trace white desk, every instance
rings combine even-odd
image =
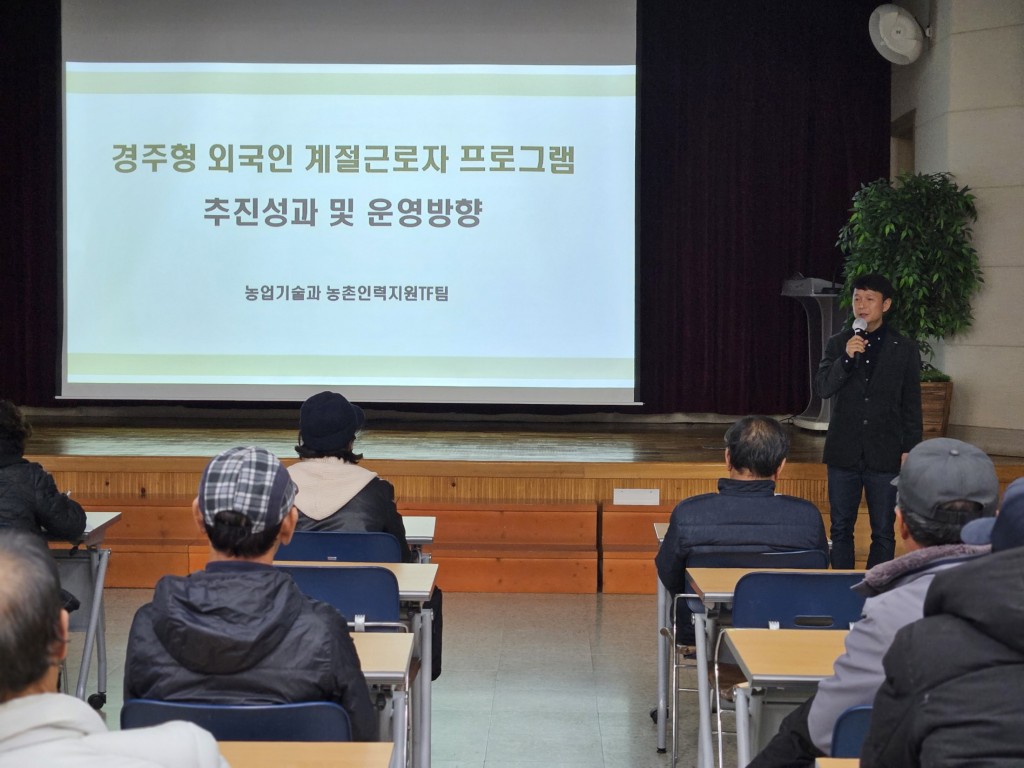
[[[389,720],[393,746],[394,746],[392,768],[405,768],[407,752],[407,727],[408,721],[407,698],[409,687],[409,672],[411,664],[414,638],[410,633],[378,633],[352,632],[351,636],[360,660],[360,667],[368,684],[389,690],[393,709],[389,718],[382,712],[382,719]]]
[[[847,630],[785,630],[728,628],[723,631],[723,641],[730,650],[749,684],[749,689],[739,685],[735,690],[737,747],[737,764],[743,768],[750,762],[752,747],[759,744],[760,700],[752,708],[750,696],[754,688],[785,688],[798,694],[797,698],[804,700],[813,693],[818,682],[832,674],[835,659],[844,652]]]
[[[406,531],[406,537],[410,546],[419,546],[428,545],[433,542],[436,524],[436,516],[405,516],[402,518]]]
[[[103,591],[110,550],[101,547],[109,528],[119,521],[121,512],[86,512],[86,528],[81,538],[66,549],[58,542],[50,542],[52,552],[57,561],[63,587],[74,594],[81,603],[81,609],[71,614],[70,628],[74,631],[86,630],[82,658],[75,694],[78,698],[86,699],[85,689],[94,646],[97,659],[97,693],[88,697],[88,702],[97,710],[106,703],[107,662],[105,636],[105,618],[103,606]],[[89,559],[82,557],[81,547],[85,547]]]
[[[413,691],[414,705],[414,743],[413,766],[417,768],[430,768],[431,733],[432,663],[432,633],[433,611],[423,605],[433,594],[438,565],[428,563],[362,563],[323,561],[277,561],[274,565],[291,566],[335,567],[372,566],[385,568],[393,572],[398,580],[400,600],[415,607],[413,614],[413,633],[416,639],[416,651],[422,665]]]

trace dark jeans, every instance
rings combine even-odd
[[[868,506],[871,531],[871,542],[867,564],[868,568],[893,559],[895,547],[894,525],[895,517],[896,487],[890,483],[898,473],[878,472],[866,469],[849,469],[830,466],[827,469],[831,522],[830,536],[832,541],[831,562],[833,569],[851,569],[855,567],[854,543],[854,529],[863,490]]]

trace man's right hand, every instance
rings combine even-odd
[[[846,349],[845,349],[847,357],[852,358],[854,357],[856,353],[864,353],[867,348],[867,340],[863,337],[855,334],[846,342]]]

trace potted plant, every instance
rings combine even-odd
[[[928,174],[905,172],[894,181],[880,179],[864,186],[854,195],[850,218],[840,231],[837,244],[845,256],[845,286],[841,301],[850,305],[854,277],[876,272],[889,278],[898,294],[888,321],[918,343],[922,356],[922,405],[926,438],[946,433],[952,388],[949,377],[934,367],[932,343],[968,329],[973,321],[971,300],[983,281],[976,250],[972,245],[972,223],[978,219],[973,196],[967,186],[958,187],[951,174],[945,172]],[[941,426],[928,423],[940,418]]]

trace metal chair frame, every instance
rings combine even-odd
[[[687,557],[686,568],[752,568],[775,569],[780,568],[819,569],[828,567],[828,554],[822,550],[758,551],[724,549],[717,551],[694,552]],[[661,629],[662,633],[670,637],[673,656],[670,675],[672,720],[671,737],[672,743],[671,764],[674,768],[678,761],[679,691],[693,692],[694,689],[680,689],[679,684],[679,669],[695,666],[680,662],[679,656],[681,648],[677,640],[677,613],[680,600],[684,600],[692,613],[704,613],[706,617],[706,634],[704,638],[697,637],[698,658],[703,655],[706,661],[708,643],[717,637],[717,611],[707,611],[699,596],[693,593],[678,593],[673,596],[670,627]],[[698,674],[708,674],[706,670],[698,670]],[[709,697],[708,708],[712,704]]]

